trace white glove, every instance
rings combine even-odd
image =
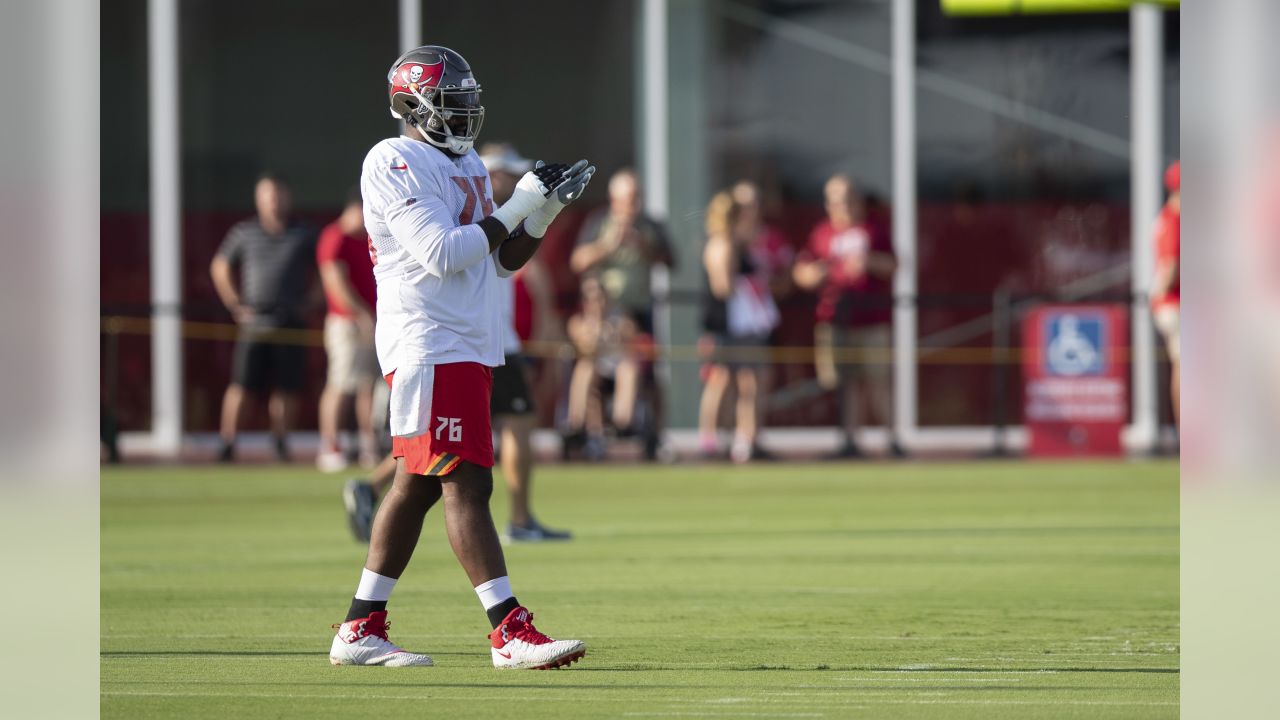
[[[554,189],[540,207],[524,220],[525,233],[538,239],[544,236],[549,226],[563,208],[581,196],[592,178],[596,168],[583,159],[561,172],[559,181],[553,181]],[[535,172],[544,166],[540,160],[535,167]]]
[[[546,196],[550,191],[532,170],[523,175],[517,184],[509,200],[490,215],[501,221],[509,233],[513,232],[526,218],[546,202]]]

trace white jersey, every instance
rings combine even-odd
[[[487,171],[474,151],[460,158],[452,157],[424,142],[402,137],[383,140],[371,149],[363,164],[361,180],[365,224],[369,237],[377,289],[376,348],[383,375],[402,367],[474,361],[492,367],[504,364],[503,325],[506,321],[499,279],[511,276],[490,251],[485,233],[475,224],[492,211],[493,204]]]

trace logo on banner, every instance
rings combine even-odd
[[[1029,431],[1029,454],[1046,456],[1119,455],[1124,451],[1119,437],[1128,411],[1128,365],[1124,361],[1128,331],[1127,308],[1122,305],[1064,305],[1042,306],[1030,309],[1023,319],[1023,417]]]
[[[1103,344],[1106,333],[1105,319],[1101,315],[1065,312],[1049,314],[1046,319],[1044,338],[1047,345],[1045,355],[1048,374],[1053,376],[1080,377],[1104,375],[1105,369]]]

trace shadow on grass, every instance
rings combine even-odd
[[[104,651],[99,653],[101,657],[194,657],[215,656],[248,657],[268,656],[275,657],[301,657],[328,658],[328,654],[324,652],[268,651],[200,650],[190,651]],[[463,655],[475,655],[475,653],[447,652],[432,652],[430,656]]]
[[[427,686],[417,685],[405,682],[368,682],[363,679],[349,684],[334,680],[318,681],[303,681],[239,682],[222,679],[201,681],[185,680],[176,683],[170,680],[116,680],[106,681],[113,685],[126,686],[160,686],[171,687],[175,685],[200,686],[204,685],[223,686],[233,686],[240,688],[260,687],[265,688],[323,687],[346,688],[352,686],[364,688],[409,688],[418,687],[424,690],[456,689],[505,688],[557,691],[566,690],[633,692],[639,688],[680,690],[685,689],[723,689],[722,685],[708,684],[672,685],[668,684],[620,685],[615,686],[588,684],[542,684],[511,682],[457,682],[441,683],[433,682]],[[541,673],[540,677],[565,676],[575,671],[569,670],[550,675]],[[406,679],[417,673],[405,673]],[[433,671],[424,669],[427,674]]]
[[[600,673],[720,671],[745,672],[859,672],[909,674],[920,673],[983,674],[1090,673],[1153,674],[1180,674],[1180,668],[1126,667],[1093,667],[1075,666],[1026,668],[955,666],[907,667],[881,666],[837,666],[825,665],[807,666],[773,665],[706,667],[695,668],[655,664],[651,665],[599,666],[577,666],[565,672],[593,672]],[[327,654],[318,652],[193,650],[189,651],[104,651],[99,654],[102,658],[113,657],[143,658],[152,657],[287,657],[327,659]],[[475,656],[475,653],[457,652],[434,652],[431,656]]]

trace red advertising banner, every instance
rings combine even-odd
[[[1023,318],[1024,421],[1030,436],[1028,454],[1032,456],[1113,456],[1122,454],[1121,431],[1128,417],[1129,372],[1127,307],[1120,305],[1047,305],[1032,309]]]

